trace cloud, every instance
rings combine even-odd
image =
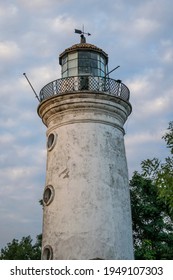
[[[12,143],[15,137],[13,135],[9,134],[3,134],[0,138],[0,145],[4,145],[2,144],[9,145],[7,144]]]
[[[145,105],[142,108],[141,113],[144,111],[148,118],[160,116],[158,115],[163,114],[168,110],[169,110],[172,105],[171,103],[172,97],[167,95],[168,96],[163,97],[159,97],[151,101],[150,99],[147,103],[146,101]]]
[[[133,32],[137,35],[135,36],[140,36],[145,37],[151,35],[156,31],[159,29],[160,25],[161,24],[157,21],[152,19],[143,18],[142,16],[142,18],[138,18],[134,20],[132,28]]]
[[[13,60],[15,60],[19,57],[21,53],[21,49],[19,47],[16,42],[10,41],[3,41],[5,42],[0,42],[0,57],[1,61],[4,60],[6,62]]]
[[[60,15],[54,18],[48,20],[48,24],[52,30],[53,31],[57,33],[60,33],[67,32],[67,34],[71,34],[71,33],[74,28],[76,24],[76,20],[73,19],[75,18],[70,18],[69,15],[67,15],[63,14],[65,15]]]
[[[1,1],[0,6],[0,18],[1,20],[6,19],[8,20],[10,17],[16,17],[18,13],[18,9],[16,5],[14,4],[12,4],[6,5],[6,3],[2,3]]]
[[[65,2],[65,0],[60,1],[54,0],[36,0],[32,1],[22,0],[17,0],[18,4],[22,9],[27,10],[36,11],[36,10],[41,12],[49,8],[51,8],[55,5],[57,5],[61,3],[61,2]]]
[[[135,117],[137,117],[139,121],[145,117],[145,121],[146,120],[154,118],[158,118],[162,115],[166,115],[166,113],[170,111],[173,104],[172,97],[173,92],[173,88],[165,85],[164,76],[162,78],[159,83],[159,73],[157,76],[157,71],[155,71],[156,75],[156,78],[152,75],[141,77],[136,77],[130,84],[132,100],[134,101],[134,105]],[[163,80],[163,87],[161,91],[160,89],[160,84]]]
[[[57,79],[58,76],[60,76],[60,69],[56,69],[58,68],[58,59],[54,61],[56,62],[54,63],[38,67],[33,67],[30,72],[30,77],[31,79],[37,87],[38,88],[41,90],[42,87],[46,84],[52,81],[53,80]]]
[[[162,60],[163,60],[163,62],[170,64],[173,62],[173,49],[171,48],[168,49],[164,52]]]
[[[160,58],[161,62],[162,62],[169,65],[170,63],[170,66],[173,62],[173,43],[169,40],[165,40],[167,41],[162,41],[161,43],[160,50],[161,48],[160,53],[161,53]]]
[[[21,166],[19,167],[13,167],[5,168],[2,170],[0,172],[2,182],[6,185],[5,182],[5,180],[8,176],[8,181],[13,184],[13,187],[15,187],[16,191],[21,187],[21,184],[22,184],[22,186],[24,181],[27,186],[29,184],[27,183],[31,180],[31,176],[33,178],[36,173],[36,169],[32,167]],[[18,183],[17,185],[16,187],[16,183]],[[23,182],[21,183],[19,182]]]

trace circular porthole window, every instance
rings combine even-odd
[[[56,134],[54,133],[50,133],[47,140],[47,147],[49,151],[52,150],[55,145],[56,141]]]
[[[43,194],[43,204],[47,206],[48,205],[53,201],[54,195],[54,190],[53,186],[50,185],[46,186],[46,187]]]
[[[42,257],[43,260],[52,260],[53,258],[53,251],[51,246],[48,245],[44,247]]]

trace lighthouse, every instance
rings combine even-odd
[[[59,56],[59,62],[61,69],[61,78],[51,82],[41,89],[39,99],[38,114],[47,128],[47,151],[46,180],[43,192],[43,226],[42,259],[67,260],[90,260],[94,259],[115,260],[133,259],[132,226],[127,163],[124,142],[124,124],[132,110],[129,100],[130,93],[128,88],[121,81],[110,78],[108,70],[108,55],[100,48],[92,44],[87,43],[84,32],[80,31],[81,35],[81,41],[64,50]]]

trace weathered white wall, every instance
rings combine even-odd
[[[88,94],[64,95],[52,98],[41,104],[38,111],[43,120],[48,127],[47,134],[56,133],[57,137],[56,143],[53,149],[47,153],[46,185],[52,185],[55,190],[55,195],[53,200],[49,205],[44,207],[43,236],[43,246],[50,245],[53,250],[53,259],[91,259],[95,258],[108,259],[133,259],[133,254],[131,220],[127,165],[126,160],[124,144],[123,125],[130,112],[131,108],[129,104],[117,98],[99,94]]]

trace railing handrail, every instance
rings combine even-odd
[[[40,101],[42,101],[51,97],[69,92],[93,91],[97,92],[101,92],[115,96],[120,98],[126,101],[128,101],[130,96],[130,92],[126,85],[121,82],[120,80],[115,80],[110,78],[104,77],[90,76],[86,76],[82,75],[84,76],[74,76],[63,78],[57,79],[49,83],[42,88],[40,92]]]

